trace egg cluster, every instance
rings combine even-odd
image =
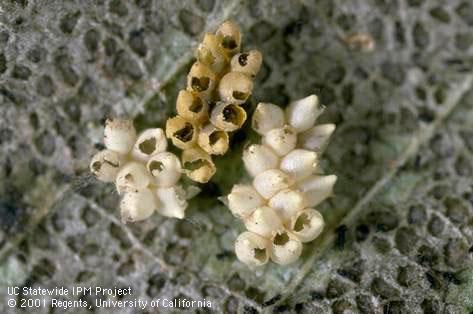
[[[106,120],[104,135],[104,142],[106,149],[99,152],[93,157],[90,166],[90,171],[100,180],[106,182],[114,182],[118,193],[123,196],[120,203],[122,222],[131,222],[143,220],[151,216],[155,211],[167,217],[183,218],[187,203],[186,199],[190,196],[178,183],[181,176],[181,163],[177,156],[167,151],[167,141],[164,131],[159,128],[147,129],[137,135],[132,120],[114,119]]]
[[[187,88],[179,92],[176,103],[176,107],[178,115],[167,120],[166,127],[166,136],[171,139],[172,143],[183,151],[181,158],[183,166],[183,171],[191,180],[202,183],[207,183],[217,170],[211,156],[225,154],[229,147],[229,132],[240,129],[248,117],[241,105],[245,103],[251,95],[253,87],[253,79],[259,71],[262,61],[262,54],[256,50],[240,53],[241,41],[241,33],[238,26],[232,22],[227,21],[220,25],[215,34],[207,33],[197,48],[196,61],[192,66],[187,77]]]
[[[123,222],[144,220],[156,212],[168,217],[183,218],[187,207],[187,199],[195,195],[196,187],[186,190],[178,183],[183,173],[196,182],[207,183],[215,173],[216,168],[211,156],[225,154],[229,147],[229,133],[240,129],[248,117],[242,106],[252,94],[253,80],[262,65],[262,54],[255,50],[240,54],[241,34],[237,25],[228,21],[220,25],[215,34],[206,34],[197,49],[196,60],[187,76],[187,88],[179,92],[176,103],[177,115],[167,120],[165,132],[159,128],[147,129],[137,135],[132,121],[118,118],[107,120],[104,133],[105,150],[99,152],[91,159],[90,170],[101,181],[115,183],[118,192],[122,197],[120,205]],[[301,256],[302,243],[314,240],[323,230],[324,220],[322,215],[313,208],[332,195],[334,185],[337,179],[336,175],[322,175],[317,163],[336,127],[332,124],[315,125],[316,118],[324,111],[316,96],[312,95],[290,103],[285,111],[276,105],[268,103],[259,103],[252,117],[252,128],[262,136],[261,144],[253,144],[245,149],[242,158],[247,171],[253,179],[252,184],[237,184],[224,200],[233,214],[244,221],[247,230],[238,236],[235,245],[236,254],[239,260],[250,266],[262,266],[270,260],[281,265],[291,264]],[[167,150],[167,137],[182,151],[181,159]]]
[[[270,259],[276,263],[284,265],[297,261],[302,251],[302,243],[314,240],[323,231],[324,221],[322,216],[314,207],[332,195],[337,176],[333,175],[322,175],[318,169],[318,160],[335,128],[333,124],[314,125],[317,118],[323,111],[315,95],[292,102],[285,111],[273,104],[259,103],[253,115],[252,124],[253,129],[262,136],[262,143],[249,146],[243,153],[243,159],[246,170],[253,178],[252,185],[235,185],[225,201],[233,214],[244,221],[247,230],[238,236],[235,245],[236,254],[239,260],[250,266],[259,266],[265,264]]]

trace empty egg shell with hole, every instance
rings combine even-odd
[[[218,28],[215,34],[221,38],[221,45],[222,47],[230,57],[240,50],[241,44],[241,37],[242,37],[240,29],[237,24],[231,21],[224,21]]]
[[[185,191],[177,185],[182,173],[181,163],[178,157],[167,151],[167,141],[164,131],[158,128],[144,130],[137,136],[132,120],[116,119],[111,119],[106,122],[104,142],[107,148],[93,156],[90,166],[91,172],[100,180],[106,182],[115,182],[118,193],[123,195],[120,204],[120,210],[123,223],[145,220],[156,212],[168,217],[183,218],[187,204],[187,196]],[[195,190],[191,193],[195,195]]]

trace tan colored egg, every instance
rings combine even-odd
[[[232,58],[231,63],[231,71],[244,73],[248,75],[253,78],[254,78],[259,71],[263,60],[262,54],[257,50],[250,50],[250,51],[237,54]]]
[[[181,90],[178,95],[176,102],[176,108],[178,115],[189,121],[199,124],[204,122],[208,120],[209,116],[209,107],[207,101],[203,100],[198,94],[185,90]]]
[[[243,104],[248,100],[251,95],[253,88],[253,82],[252,78],[248,75],[244,73],[240,72],[229,72],[223,76],[219,83],[218,88],[219,95],[221,100],[229,103],[238,104]]]
[[[211,177],[215,174],[216,170],[215,164],[214,164],[210,155],[203,150],[199,148],[191,148],[183,151],[182,158],[183,171],[188,177],[194,181],[201,183],[205,183],[209,181]]]
[[[238,105],[230,103],[222,102],[218,102],[216,106],[212,109],[210,120],[213,125],[219,129],[224,131],[229,132],[237,130],[242,127],[247,117],[245,110]]]
[[[166,123],[166,136],[171,139],[172,143],[177,147],[181,149],[188,149],[193,147],[196,145],[198,136],[198,130],[196,125],[191,121],[185,119],[180,116],[176,116],[172,118],[169,118]]]
[[[222,155],[226,153],[229,147],[229,137],[227,132],[216,128],[213,124],[208,124],[202,129],[199,134],[198,141],[199,146],[209,154],[218,155]]]
[[[242,38],[241,32],[239,26],[235,23],[231,21],[226,21],[220,25],[215,34],[221,38],[221,45],[228,55],[233,55],[239,51],[241,46],[241,36]]]

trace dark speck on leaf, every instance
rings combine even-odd
[[[455,284],[456,285],[460,285],[461,283],[460,279],[458,279],[457,275],[455,273],[449,272],[445,272],[442,274],[444,279],[449,283]]]
[[[337,237],[336,242],[335,244],[338,249],[343,250],[345,245],[346,239],[347,226],[345,225],[341,225],[336,229]]]
[[[208,182],[208,183],[202,186],[201,187],[202,191],[201,189],[200,195],[203,197],[208,198],[214,198],[218,196],[222,195],[222,193],[218,185],[212,182]]]
[[[231,257],[232,257],[233,253],[230,251],[225,251],[218,253],[216,256],[217,259],[220,260],[227,259]]]
[[[9,231],[13,229],[17,224],[19,218],[20,218],[22,211],[22,209],[11,204],[7,202],[3,201],[0,200],[0,226],[1,230],[5,231]]]
[[[312,291],[310,294],[311,300],[322,300],[324,299],[324,295],[323,292],[316,291]]]
[[[368,225],[362,224],[356,227],[355,233],[355,237],[357,241],[361,242],[367,239],[369,235],[370,230]]]
[[[265,307],[270,306],[274,304],[280,300],[281,299],[281,295],[277,295],[273,297],[267,301],[265,301],[262,305]]]

